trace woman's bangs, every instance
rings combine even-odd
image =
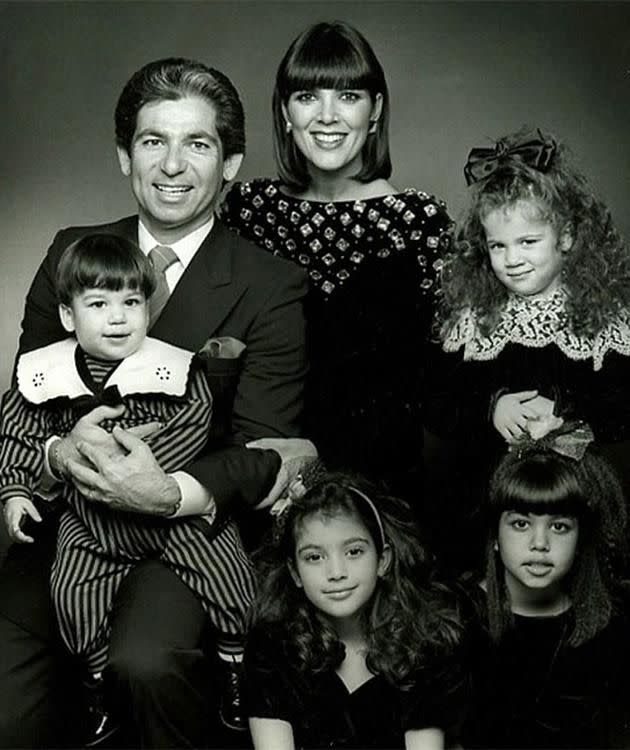
[[[287,71],[284,84],[284,92],[285,98],[296,91],[320,89],[333,89],[337,90],[352,89],[366,89],[371,91],[374,87],[374,77],[363,60],[356,53],[348,49],[335,51],[318,48],[317,50],[303,50],[299,59],[295,59]]]

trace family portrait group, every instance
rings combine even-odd
[[[172,748],[284,750],[608,749],[630,747],[630,224],[626,210],[630,156],[630,4],[623,2],[176,0],[14,2],[0,3],[6,112],[1,125],[5,168],[0,439],[0,748]]]

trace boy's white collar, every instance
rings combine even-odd
[[[174,396],[183,396],[186,390],[193,353],[159,340],[147,337],[137,351],[122,361],[106,381],[107,386],[117,386],[121,395],[157,393]],[[58,397],[74,398],[94,394],[81,378],[76,368],[75,353],[78,344],[76,338],[72,337],[24,354],[19,359],[17,367],[18,390],[31,403],[40,404]]]

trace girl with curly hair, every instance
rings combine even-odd
[[[460,652],[462,629],[452,595],[432,580],[432,565],[416,532],[407,506],[357,477],[329,473],[280,515],[281,527],[259,556],[260,590],[254,612],[254,624],[246,647],[245,672],[250,726],[256,750],[333,747],[431,749],[445,747],[451,740],[459,722],[467,681]]]
[[[627,440],[630,431],[630,251],[614,227],[609,209],[595,196],[585,177],[571,164],[566,148],[541,130],[511,134],[499,140],[493,149],[473,148],[464,171],[472,190],[470,205],[455,234],[443,268],[441,308],[438,323],[440,343],[431,353],[425,421],[430,430],[443,437],[462,439],[456,459],[466,483],[469,507],[477,504],[489,472],[488,458],[500,454],[505,443],[516,444],[541,420],[571,417],[589,422],[598,441],[611,444]]]
[[[620,483],[610,464],[584,438],[584,426],[564,434],[552,433],[541,441],[529,441],[508,453],[494,472],[484,510],[487,532],[485,579],[473,588],[478,628],[473,671],[473,705],[464,729],[464,747],[503,748],[590,748],[629,747],[630,709],[627,702],[630,652],[619,571],[624,567],[626,508]]]

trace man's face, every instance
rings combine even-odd
[[[155,238],[165,244],[176,242],[207,222],[212,215],[218,200],[223,180],[232,180],[241,164],[242,154],[233,155],[224,160],[222,146],[216,127],[216,112],[213,105],[202,97],[188,96],[177,100],[161,100],[145,104],[139,111],[130,153],[119,147],[118,154],[122,173],[131,178],[132,190],[137,201],[140,218]]]

